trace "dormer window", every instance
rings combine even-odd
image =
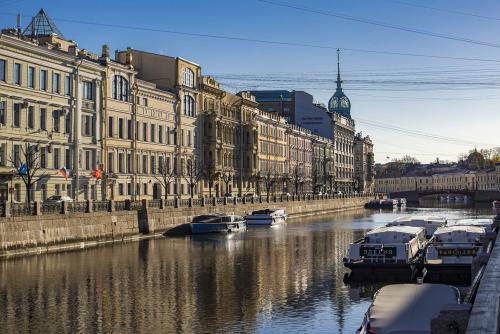
[[[194,88],[194,73],[192,70],[188,68],[184,68],[183,71],[183,85],[193,88]]]
[[[117,100],[128,102],[129,98],[129,85],[128,80],[124,77],[120,75],[115,75],[113,81],[113,89],[112,87],[113,94],[113,98]]]

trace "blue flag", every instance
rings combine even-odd
[[[21,165],[18,171],[20,175],[25,176],[28,174],[28,168],[26,164],[22,164],[24,165]]]

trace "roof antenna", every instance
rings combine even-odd
[[[17,30],[18,38],[21,34],[21,14],[17,14]]]

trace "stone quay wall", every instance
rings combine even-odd
[[[157,236],[173,228],[190,222],[194,216],[208,213],[219,212],[243,215],[254,210],[268,208],[284,208],[290,217],[296,217],[320,214],[363,207],[374,196],[355,196],[357,197],[323,199],[319,198],[304,200],[280,199],[270,202],[263,198],[258,201],[236,204],[230,198],[224,199],[221,204],[217,199],[208,201],[202,206],[194,207],[160,208],[151,208],[144,199],[142,209],[126,211],[96,212],[68,212],[64,214],[31,215],[15,217],[0,217],[0,257],[6,257],[26,255],[86,248],[106,243],[130,241]]]

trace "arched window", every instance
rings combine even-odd
[[[183,84],[186,86],[193,88],[194,86],[194,73],[191,69],[187,68],[184,68],[183,71]]]
[[[184,115],[194,117],[196,116],[196,107],[194,98],[188,95],[185,95],[184,98]]]
[[[117,100],[128,102],[129,100],[129,87],[128,80],[124,77],[120,75],[115,75],[113,81],[113,89],[112,87],[113,94],[113,98]]]

